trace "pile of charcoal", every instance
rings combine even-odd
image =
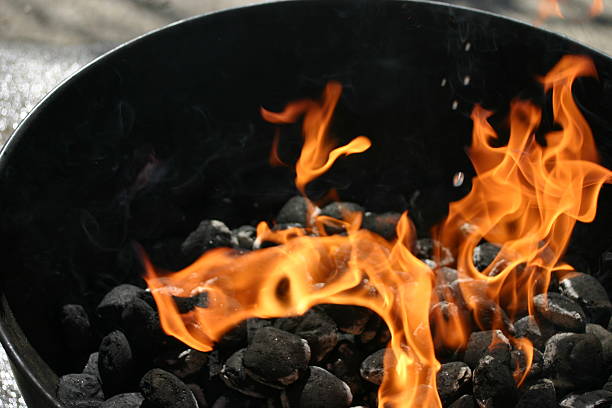
[[[56,396],[66,407],[109,408],[248,408],[320,408],[377,407],[377,392],[385,371],[384,356],[390,333],[382,318],[362,307],[324,304],[314,307],[302,316],[273,319],[249,318],[224,335],[212,351],[206,353],[191,349],[162,331],[153,295],[145,288],[123,283],[107,293],[97,307],[95,319],[90,319],[83,306],[71,304],[62,308],[62,327],[75,353],[91,342],[92,330],[104,335],[81,372],[60,377]],[[612,407],[612,306],[604,287],[590,274],[578,273],[551,285],[548,296],[540,295],[533,298],[536,314],[512,321],[497,304],[481,298],[482,319],[471,334],[466,348],[449,350],[438,344],[436,353],[443,366],[437,375],[437,390],[444,407],[460,408],[477,407]],[[220,220],[204,220],[182,243],[179,258],[191,260],[214,247],[234,247],[247,252],[273,243],[257,242],[254,227],[244,226],[231,230]],[[434,269],[438,277],[436,291],[454,290],[460,300],[453,254],[434,240],[424,237],[416,241],[414,253]],[[364,211],[363,226],[387,239],[393,239],[399,213],[368,213],[357,204],[336,202],[322,208],[320,214],[340,218],[348,211]],[[276,229],[307,225],[307,204],[304,198],[294,197],[287,202],[276,218]],[[520,387],[516,386],[516,374],[525,374],[526,356],[512,345],[508,337],[527,337],[534,345],[533,363]],[[474,250],[474,263],[482,271],[497,255],[499,247],[483,242]],[[204,293],[190,298],[174,297],[180,313],[208,306]],[[443,300],[431,306],[431,313],[449,313],[463,305],[461,301],[452,304]],[[482,327],[486,319],[503,321],[503,330]],[[99,322],[100,327],[92,328],[92,321]]]

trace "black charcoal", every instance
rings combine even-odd
[[[500,247],[496,245],[491,243],[485,242],[475,247],[473,253],[473,261],[474,265],[479,271],[483,271],[491,264],[498,254],[500,250]]]
[[[447,407],[452,408],[474,408],[475,404],[474,399],[472,395],[468,395],[466,394],[457,399],[457,400]]]
[[[574,301],[558,293],[552,292],[548,292],[550,293],[537,295],[532,299],[538,316],[554,325],[563,331],[568,331],[580,333],[584,332],[586,323],[586,317],[582,308]]]
[[[347,384],[323,368],[310,366],[305,374],[303,379],[292,385],[285,391],[291,408],[348,408],[352,401],[353,397]]]
[[[153,408],[198,408],[195,398],[189,387],[177,377],[166,371],[157,368],[149,371],[143,376],[140,382],[140,389],[148,407]]]
[[[608,297],[606,290],[596,278],[590,275],[575,272],[577,273],[571,273],[566,277],[560,281],[559,286],[560,292],[567,297],[580,305],[591,317],[592,321],[602,325],[606,325],[611,317],[612,305]]]
[[[307,341],[309,345],[311,353],[311,361],[318,362],[322,360],[337,344],[339,335],[336,323],[321,309],[315,308],[308,311],[303,317],[300,323],[295,330],[295,334],[301,337]]]
[[[140,298],[135,298],[126,305],[121,315],[121,322],[122,330],[127,337],[133,353],[137,356],[149,357],[159,346],[164,336],[157,313],[149,304]]]
[[[364,384],[359,372],[360,366],[363,359],[362,354],[357,346],[352,341],[340,341],[336,348],[331,354],[326,369],[346,383],[349,387],[354,397],[362,394]]]
[[[439,284],[450,284],[458,279],[458,273],[456,269],[444,266],[435,269],[436,279]]]
[[[369,309],[362,307],[350,305],[341,305],[327,304],[322,306],[325,311],[335,322],[339,330],[343,332],[358,335],[362,333],[368,321],[374,313]]]
[[[101,408],[140,408],[144,401],[144,397],[139,393],[125,393],[123,394],[119,394],[107,400],[102,404]]]
[[[608,378],[606,382],[603,387],[603,389],[607,391],[612,392],[612,373]]]
[[[307,368],[310,357],[310,348],[307,341],[294,334],[271,327],[266,327],[257,331],[252,341],[248,346],[243,358],[243,363],[249,376],[257,381],[270,386],[281,389],[297,380],[301,372]]]
[[[557,408],[556,393],[552,380],[545,379],[541,381],[531,385],[521,392],[521,395],[517,404],[516,408]]]
[[[195,398],[198,406],[198,408],[207,408],[209,407],[203,388],[196,384],[190,383],[191,384],[187,384],[187,385],[191,391]]]
[[[379,214],[367,212],[363,215],[362,228],[373,232],[390,241],[396,238],[396,227],[401,215],[400,213],[390,212]]]
[[[592,334],[596,336],[599,340],[602,346],[602,353],[603,361],[606,367],[612,368],[612,333],[607,330],[599,325],[595,324],[586,324],[586,333]]]
[[[126,336],[120,331],[117,330],[110,333],[102,339],[99,350],[98,361],[98,366],[104,390],[107,395],[114,395],[123,391],[134,381],[132,377],[133,376],[134,364],[132,351]]]
[[[543,351],[547,340],[556,333],[553,325],[544,320],[537,322],[535,318],[531,316],[525,316],[514,323],[516,337],[519,338],[524,337],[528,339],[532,342],[533,346],[542,351]]]
[[[552,380],[560,396],[568,392],[584,386],[598,383],[603,370],[602,348],[599,340],[592,334],[560,333],[553,336],[547,341],[544,354],[544,373]]]
[[[185,240],[181,245],[181,251],[186,261],[193,261],[207,250],[220,247],[230,247],[237,246],[237,241],[228,227],[222,222],[218,220],[203,220],[199,225]]]
[[[204,308],[208,307],[208,292],[202,292],[190,297],[185,297],[173,296],[173,299],[178,309],[179,313],[184,314],[194,310],[196,308]]]
[[[62,307],[60,321],[62,328],[63,338],[65,343],[70,349],[72,351],[79,353],[86,353],[90,347],[92,336],[91,326],[89,318],[83,306],[76,304],[67,304]]]
[[[123,284],[113,288],[110,292],[107,293],[97,307],[97,314],[112,327],[116,327],[119,325],[122,312],[125,307],[133,300],[144,296],[144,289],[128,284]]]
[[[99,380],[95,376],[88,374],[69,374],[63,376],[59,379],[57,391],[57,396],[60,401],[64,403],[75,402],[81,400],[104,400],[104,395]]]
[[[581,394],[573,394],[566,397],[560,402],[559,407],[564,408],[608,408],[612,406],[612,392],[604,390],[595,390],[597,391],[592,391]]]
[[[241,321],[238,325],[234,326],[231,330],[227,331],[219,341],[217,344],[217,348],[226,350],[228,349],[233,351],[239,348],[245,347],[247,343],[247,325],[246,321]]]
[[[525,354],[522,350],[516,349],[518,350],[512,350],[510,354],[510,366],[521,379],[525,373],[527,365],[527,359]],[[530,379],[528,380],[539,378],[543,372],[543,353],[537,349],[533,349],[530,368],[525,379]]]
[[[489,298],[478,296],[469,296],[468,303],[472,309],[475,322],[481,330],[488,330],[502,328],[511,334],[515,332],[514,326],[511,320],[503,309],[496,303]]]
[[[491,352],[491,344],[495,350],[505,349],[507,351],[509,359],[510,345],[510,340],[499,330],[489,330],[471,333],[464,355],[464,360],[470,368],[475,369],[478,365],[481,357]]]
[[[175,364],[169,371],[180,379],[184,379],[201,371],[205,368],[208,362],[209,356],[207,353],[192,349],[187,349],[179,354]]]
[[[250,399],[241,394],[236,392],[232,393],[228,393],[221,396],[213,403],[212,408],[255,408]]]
[[[446,406],[471,389],[472,372],[468,365],[462,362],[451,362],[442,365],[436,377],[437,390],[443,405]]]
[[[360,367],[360,373],[363,378],[368,381],[372,383],[380,385],[382,382],[384,374],[384,366],[386,349],[382,348],[364,359]]]
[[[314,205],[307,199],[301,196],[294,196],[286,202],[279,212],[276,218],[276,223],[280,224],[287,223],[296,223],[305,226],[309,224],[309,210],[314,209]]]
[[[104,401],[87,399],[85,400],[81,400],[69,402],[65,402],[63,405],[64,408],[103,408],[104,406]]]
[[[256,334],[261,328],[268,327],[272,325],[271,321],[267,319],[257,318],[251,318],[246,320],[247,340],[249,344],[251,343]]]
[[[321,209],[320,215],[326,216],[341,220],[345,220],[349,216],[354,213],[364,213],[364,208],[356,203],[348,202],[332,202]]]
[[[239,248],[249,250],[253,249],[253,245],[255,241],[257,235],[256,228],[249,225],[245,225],[240,227],[232,230],[233,237],[234,236]]]
[[[507,364],[497,359],[491,355],[485,355],[479,362],[473,374],[473,390],[474,396],[479,406],[484,407],[507,408],[514,407],[516,400],[516,393],[515,382],[511,371]]]
[[[384,323],[378,315],[373,313],[370,317],[366,323],[360,336],[360,341],[363,343],[368,343],[375,339],[377,334],[380,328]]]
[[[228,358],[220,373],[221,379],[226,385],[228,387],[248,396],[255,398],[265,398],[273,393],[271,389],[255,381],[248,376],[244,367],[243,360],[246,349],[241,349]]]
[[[437,241],[429,238],[422,238],[415,241],[415,255],[419,258],[433,260],[437,267],[446,266],[453,264],[455,260],[450,250]]]
[[[95,352],[89,355],[88,361],[85,366],[82,372],[83,374],[87,374],[92,375],[99,379],[100,381],[100,374],[98,366],[99,352]]]

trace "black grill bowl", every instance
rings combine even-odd
[[[458,188],[452,186],[452,175],[461,170],[469,181],[473,171],[465,153],[471,130],[470,112],[476,102],[498,112],[499,125],[513,97],[544,101],[536,77],[547,72],[564,54],[585,54],[595,59],[600,79],[578,80],[573,91],[595,134],[604,165],[610,168],[612,153],[612,59],[555,34],[498,16],[439,3],[410,1],[298,0],[240,8],[193,18],[148,34],[116,49],[80,70],[43,100],[15,132],[0,156],[1,277],[0,338],[8,353],[24,397],[31,408],[60,407],[54,396],[58,375],[81,370],[84,361],[70,357],[62,339],[57,316],[63,303],[81,303],[93,314],[104,291],[121,282],[140,282],[140,267],[131,250],[134,241],[149,250],[154,243],[185,236],[204,218],[218,218],[233,226],[271,217],[294,191],[290,170],[267,165],[275,127],[261,120],[259,107],[278,110],[293,99],[318,96],[327,81],[338,80],[345,88],[331,129],[339,140],[365,134],[374,142],[370,152],[341,161],[309,191],[314,197],[331,186],[337,187],[342,198],[362,203],[371,210],[401,210],[414,204],[421,209],[413,213],[419,229],[425,230],[443,216],[448,204],[468,192],[469,182]],[[599,272],[599,254],[611,247],[610,189],[604,189],[596,222],[577,227],[571,249],[593,273]],[[283,135],[282,152],[290,161],[300,142],[297,127]]]

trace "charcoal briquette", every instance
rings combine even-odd
[[[215,377],[219,375],[222,369],[223,365],[219,350],[214,350],[208,354],[208,363],[209,375],[209,379],[213,379]]]
[[[533,301],[538,317],[551,323],[563,331],[582,333],[584,332],[586,323],[586,317],[584,312],[580,305],[562,294],[552,292],[545,294],[540,294],[534,297]]]
[[[568,298],[579,304],[591,317],[591,321],[603,325],[607,325],[611,317],[612,305],[605,289],[599,281],[593,276],[583,273],[575,273],[569,274],[559,282],[559,291]]]
[[[193,261],[205,252],[210,249],[221,247],[232,247],[237,246],[237,239],[233,236],[231,231],[222,221],[216,220],[203,220],[193,232],[185,239],[181,245],[181,251],[183,256],[186,261]]]
[[[366,212],[363,217],[361,228],[371,231],[390,241],[396,238],[396,228],[401,216],[401,213],[390,212],[379,214],[368,212]]]
[[[521,395],[517,404],[516,408],[557,408],[556,391],[553,382],[547,379],[545,379],[527,387],[523,390],[521,390]]]
[[[95,400],[87,399],[85,400],[80,400],[68,402],[65,402],[63,405],[64,408],[100,408],[104,407],[104,401],[99,400]]]
[[[157,312],[146,302],[140,298],[135,298],[125,306],[121,315],[121,322],[122,330],[128,339],[130,345],[135,356],[148,357],[160,346],[164,335]]]
[[[491,352],[490,347],[493,343],[496,350],[503,349],[507,351],[509,359],[510,348],[511,348],[509,339],[499,330],[489,330],[487,331],[472,332],[469,338],[467,346],[465,351],[463,360],[470,368],[475,369],[478,365],[481,357]]]
[[[612,333],[607,330],[599,325],[595,324],[587,324],[585,329],[586,333],[592,334],[596,336],[599,340],[602,346],[602,356],[604,365],[610,369],[612,369]]]
[[[235,392],[233,393],[229,393],[222,395],[213,403],[212,408],[254,408],[254,406],[249,398],[241,394]]]
[[[361,342],[365,344],[369,343],[376,338],[377,335],[380,328],[384,323],[378,314],[372,313],[365,325],[362,332],[359,336]]]
[[[370,309],[364,307],[349,305],[326,304],[321,306],[325,312],[333,319],[340,331],[351,334],[358,335],[362,334],[368,321],[371,317],[373,313]]]
[[[98,360],[98,367],[104,390],[107,395],[114,395],[123,391],[133,382],[133,378],[134,362],[131,348],[127,338],[121,331],[116,330],[110,333],[102,339],[99,349]]]
[[[327,205],[321,209],[320,215],[326,216],[341,220],[345,220],[350,214],[357,213],[362,213],[365,211],[363,207],[358,204],[351,202],[341,202],[337,201],[331,203]]]
[[[416,239],[415,246],[415,255],[419,258],[433,260],[437,267],[445,266],[449,266],[454,263],[455,260],[450,250],[442,245],[438,240],[427,238]]]
[[[523,337],[529,339],[538,350],[543,351],[547,340],[556,333],[553,325],[545,320],[538,321],[532,316],[528,315],[517,320],[514,324],[516,337],[519,338]]]
[[[502,328],[512,335],[515,331],[513,323],[502,307],[489,298],[480,296],[469,296],[468,303],[471,307],[475,322],[481,330],[488,330]]]
[[[187,384],[187,385],[189,389],[190,389],[196,400],[198,407],[199,408],[207,408],[209,407],[205,394],[203,390],[199,385],[191,383]]]
[[[78,304],[66,304],[61,308],[60,317],[60,323],[62,327],[62,332],[64,341],[71,351],[78,353],[85,353],[89,350],[92,338],[92,329],[89,317],[83,306]]]
[[[252,341],[248,346],[243,358],[243,363],[249,376],[257,381],[270,386],[281,389],[297,380],[301,372],[307,369],[311,354],[310,348],[307,341],[294,334],[271,327],[265,327],[257,331]]]
[[[472,371],[467,364],[460,362],[451,362],[442,365],[436,376],[436,382],[438,394],[444,406],[446,406],[471,389]]]
[[[581,394],[572,394],[566,397],[560,402],[559,407],[564,408],[608,408],[612,406],[612,392],[604,390],[594,390],[596,391],[591,391]]]
[[[438,284],[450,284],[458,279],[458,271],[453,268],[445,266],[440,267],[435,269],[436,277]]]
[[[199,373],[206,367],[209,359],[209,354],[193,349],[187,349],[180,353],[173,367],[167,370],[179,378],[184,379],[188,377]]]
[[[526,377],[526,379],[530,380],[541,377],[543,371],[543,353],[537,349],[534,348],[532,352],[531,365]],[[512,350],[510,354],[510,367],[514,369],[519,374],[521,378],[524,374],[527,366],[527,359],[524,351],[516,349],[518,350]]]
[[[479,406],[484,407],[506,408],[514,407],[516,396],[515,382],[511,371],[508,365],[491,355],[486,355],[480,359],[478,365],[474,371],[473,378],[473,394]]]
[[[60,401],[64,403],[75,402],[81,400],[104,400],[104,394],[99,381],[95,376],[88,374],[68,374],[60,377],[57,388],[57,396]]]
[[[99,316],[106,322],[109,327],[115,328],[119,326],[122,312],[124,308],[135,299],[144,297],[144,289],[130,284],[124,284],[117,286],[107,293],[98,305],[96,310]]]
[[[107,400],[102,404],[101,408],[140,408],[144,401],[144,397],[139,393],[124,393],[122,394],[118,394]]]
[[[208,292],[202,292],[189,297],[179,296],[173,296],[173,299],[176,305],[178,310],[180,314],[185,314],[192,311],[196,308],[204,308],[208,307]]]
[[[353,397],[347,384],[326,370],[322,368],[314,366],[310,366],[302,379],[289,387],[286,391],[287,398],[289,402],[289,407],[294,408],[348,408],[352,401]]]
[[[255,318],[250,318],[246,320],[247,340],[250,345],[256,333],[262,328],[272,326],[273,322],[269,319]]]
[[[339,335],[337,326],[333,319],[326,314],[321,308],[313,308],[307,312],[295,330],[295,334],[301,337],[307,341],[311,352],[311,361],[316,362],[320,362],[337,344]]]
[[[237,242],[239,248],[248,250],[252,250],[257,235],[256,228],[250,225],[244,225],[232,230],[232,234]]]
[[[457,400],[448,406],[450,408],[474,408],[475,404],[474,399],[472,395],[466,394],[457,399]]]
[[[360,366],[363,359],[362,353],[354,342],[342,340],[338,344],[334,351],[330,354],[328,363],[325,368],[348,385],[353,395],[356,397],[362,394],[364,384],[359,372]]]
[[[309,224],[309,210],[315,208],[313,204],[309,200],[302,196],[294,196],[286,202],[279,212],[276,218],[276,223],[282,224],[283,223],[296,223],[305,226]]]
[[[82,373],[85,374],[93,375],[101,381],[100,376],[100,374],[98,365],[99,353],[97,352],[93,352],[95,353],[91,353],[85,366],[83,369]]]
[[[483,271],[491,264],[498,254],[500,250],[500,247],[494,244],[488,242],[484,242],[474,248],[473,255],[473,261],[474,265],[479,271]]]
[[[196,399],[188,386],[177,377],[169,372],[156,368],[147,372],[142,378],[140,382],[140,390],[149,408],[198,408]]]
[[[360,367],[360,373],[363,378],[368,381],[374,384],[381,385],[383,378],[385,369],[384,366],[385,361],[386,347],[377,351],[364,359]]]
[[[243,362],[243,360],[246,349],[241,349],[228,358],[223,367],[220,373],[220,377],[226,386],[250,397],[257,398],[265,398],[273,393],[271,388],[268,387],[255,381],[247,375]]]

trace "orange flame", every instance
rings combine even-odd
[[[538,7],[539,15],[539,19],[542,21],[552,16],[559,18],[564,18],[560,5],[558,0],[541,0]],[[604,9],[604,5],[603,0],[594,0],[590,7],[589,12],[590,16],[593,17],[597,16],[603,13]]]
[[[576,76],[595,76],[595,67],[586,57],[565,57],[542,80],[544,88],[552,91],[553,115],[562,129],[546,134],[546,147],[536,143],[534,133],[540,122],[541,111],[529,102],[515,101],[511,106],[509,143],[495,148],[496,133],[486,119],[492,114],[478,106],[473,111],[473,140],[469,154],[477,174],[470,192],[465,198],[450,205],[448,218],[435,231],[440,240],[456,253],[461,295],[474,316],[437,310],[430,305],[443,300],[458,310],[454,292],[433,290],[438,283],[435,272],[412,254],[413,229],[405,212],[397,225],[397,239],[392,242],[361,228],[362,213],[345,214],[342,220],[319,216],[311,226],[275,232],[265,222],[258,225],[258,238],[282,244],[240,255],[228,248],[210,250],[194,263],[179,272],[161,275],[145,257],[146,280],[158,306],[163,330],[196,350],[210,351],[223,334],[243,320],[252,317],[272,318],[298,315],[321,303],[355,305],[369,308],[380,316],[388,326],[391,336],[385,359],[385,373],[378,395],[378,407],[442,407],[436,391],[435,377],[440,365],[435,356],[434,343],[456,347],[464,345],[469,337],[472,321],[481,326],[479,308],[484,300],[507,311],[513,317],[532,311],[530,300],[536,294],[545,292],[552,273],[570,268],[559,262],[576,221],[589,222],[594,218],[598,193],[604,183],[610,180],[610,171],[596,164],[597,156],[591,131],[572,98],[571,88]],[[293,122],[304,112],[304,147],[296,168],[296,185],[303,192],[307,183],[327,170],[340,155],[363,151],[369,147],[369,140],[360,137],[339,149],[325,139],[332,113],[340,95],[340,85],[332,83],[327,86],[321,103],[308,100],[291,103],[281,115],[262,110],[265,119],[279,123]],[[496,260],[481,274],[471,260],[473,249],[483,238],[502,247]],[[191,296],[202,292],[208,293],[208,306],[181,315],[170,295]],[[524,352],[527,367],[515,370],[518,385],[526,378],[532,358],[532,346],[527,339],[511,339],[514,347]],[[346,235],[326,235],[324,225],[343,225]],[[497,315],[489,324],[508,333],[503,319]]]

